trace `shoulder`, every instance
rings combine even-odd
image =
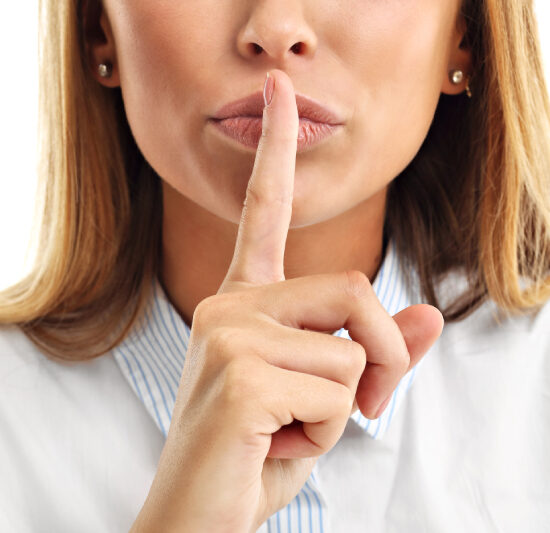
[[[532,357],[538,355],[547,359],[550,354],[550,299],[537,310],[520,314],[509,314],[498,308],[494,302],[489,300],[474,312],[463,320],[446,324],[442,338],[449,349],[456,349],[465,352],[512,354],[522,357]]]
[[[24,345],[30,342],[26,336],[19,327],[10,325],[11,326],[2,325],[0,328],[0,353],[10,353],[19,351]],[[28,346],[24,347],[28,349]]]
[[[87,389],[91,388],[98,379],[106,376],[111,363],[108,358],[102,358],[89,362],[66,362],[55,360],[38,348],[18,326],[0,326],[0,409],[13,409],[16,402],[21,402],[21,405],[37,404],[41,408],[65,397],[74,396],[75,390],[85,394]]]
[[[60,366],[46,356],[25,334],[21,329],[15,326],[0,326],[0,417],[18,426],[19,420],[36,421],[46,414],[48,407],[55,401],[56,389],[62,378],[56,367]]]
[[[67,364],[55,361],[39,350],[18,327],[0,327],[0,457],[10,459],[3,462],[0,480],[0,508],[6,507],[8,519],[21,526],[21,531],[35,531],[41,528],[50,531],[70,531],[79,520],[92,524],[86,531],[123,530],[122,521],[131,525],[131,516],[135,517],[153,477],[164,439],[138,397],[127,385],[113,358],[106,356],[89,361]],[[94,487],[103,487],[112,498],[122,495],[116,512],[110,514],[100,506],[105,491],[96,491]],[[52,513],[60,501],[69,503],[64,515]],[[109,483],[104,485],[107,474]]]
[[[4,387],[9,383],[13,385],[17,385],[17,379],[25,374],[30,375],[35,375],[39,373],[43,376],[53,373],[65,371],[76,366],[75,362],[64,362],[55,360],[38,348],[18,326],[0,326],[0,382]]]
[[[0,326],[0,383],[5,387],[8,381],[11,381],[14,377],[14,373],[19,373],[23,370],[30,370],[37,367],[46,358],[22,331],[18,326]]]

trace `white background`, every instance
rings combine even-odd
[[[28,269],[33,254],[27,252],[31,236],[34,195],[36,179],[37,65],[37,0],[4,2],[0,19],[0,156],[3,171],[0,176],[0,288],[8,286],[19,279]],[[546,0],[535,0],[548,79],[550,80],[550,3]]]

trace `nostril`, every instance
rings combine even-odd
[[[259,55],[264,51],[263,47],[259,45],[256,43],[250,43],[249,46],[251,50],[254,55]],[[290,49],[294,54],[301,54],[305,45],[301,42],[298,42],[293,45]]]

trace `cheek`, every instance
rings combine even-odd
[[[354,136],[358,144],[355,149],[360,153],[370,174],[377,177],[379,185],[385,185],[395,177],[411,162],[425,139],[434,115],[441,91],[442,75],[446,70],[447,44],[451,21],[444,2],[429,0],[414,2],[390,2],[370,8],[363,19],[364,27],[357,23],[354,27],[356,45],[352,58],[358,81],[357,105],[354,124]]]
[[[312,64],[311,79],[323,79],[328,98],[339,98],[350,113],[345,136],[333,150],[325,152],[323,165],[314,156],[297,161],[296,197],[302,202],[303,219],[311,220],[321,212],[328,216],[372,195],[386,185],[410,163],[423,142],[434,114],[441,88],[441,74],[444,70],[450,18],[444,13],[443,0],[351,0],[348,7],[326,1],[327,10],[317,14],[316,25],[323,48],[319,59]],[[235,62],[228,61],[238,29],[229,23],[240,19],[231,12],[232,3],[215,0],[160,1],[142,0],[119,0],[116,17],[111,17],[118,51],[122,90],[128,121],[141,152],[158,174],[181,193],[222,216],[238,221],[244,193],[254,160],[210,145],[204,132],[206,115],[214,102],[228,101],[258,89],[257,78],[246,76],[248,86],[241,82],[221,86],[221,80],[235,80]],[[334,188],[335,175],[347,181],[347,187]],[[323,194],[326,189],[334,189],[334,195]]]
[[[157,2],[132,0],[117,14],[115,31],[123,97],[127,118],[136,141],[143,155],[160,176],[169,176],[186,160],[196,152],[201,140],[197,135],[203,126],[204,118],[196,111],[204,107],[201,102],[208,97],[208,91],[212,89],[212,64],[207,68],[202,50],[209,50],[209,57],[216,52],[213,48],[221,45],[212,42],[211,33],[207,29],[212,22],[201,19],[199,15],[214,11],[205,7],[197,13],[191,2]]]

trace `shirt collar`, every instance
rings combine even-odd
[[[190,336],[190,328],[181,318],[169,300],[158,281],[155,281],[150,300],[142,317],[134,326],[129,334],[118,346],[113,349],[112,353],[128,383],[141,400],[163,434],[167,436]],[[393,242],[390,241],[381,267],[373,283],[373,288],[382,305],[391,316],[403,309],[420,301],[412,269],[398,253]],[[387,407],[380,417],[374,420],[367,419],[357,409],[349,418],[374,439],[380,439],[387,430],[396,411],[401,404],[423,360],[422,358],[419,363],[401,379]],[[348,331],[342,328],[332,334],[350,339]]]

